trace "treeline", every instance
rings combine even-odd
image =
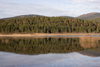
[[[12,52],[16,53],[27,54],[37,54],[52,53],[64,53],[78,51],[86,50],[84,48],[80,46],[79,38],[0,38],[0,51]]]
[[[100,33],[100,23],[98,22],[93,22],[85,20],[72,18],[58,17],[29,17],[27,18],[19,18],[5,19],[1,19],[0,22],[0,33],[4,34],[4,33],[6,34],[11,33],[9,34],[14,33]]]

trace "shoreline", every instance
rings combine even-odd
[[[100,33],[38,33],[26,34],[17,34],[13,33],[15,34],[0,34],[0,37],[4,36],[11,37],[17,36],[15,37],[22,36],[26,36],[24,37],[29,36],[50,36],[63,35],[87,35],[85,36],[94,35],[100,35]]]

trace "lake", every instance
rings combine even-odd
[[[79,35],[81,36],[52,36],[36,37],[0,37],[0,67],[100,67],[100,39],[99,35],[95,35],[87,36]]]

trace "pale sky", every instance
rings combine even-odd
[[[76,17],[82,14],[84,14],[92,12],[100,12],[100,0],[0,0],[0,18],[4,18],[17,16],[22,15],[35,14],[47,16],[69,16]]]

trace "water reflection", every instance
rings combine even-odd
[[[96,37],[84,36],[85,37],[80,37],[80,43],[83,48],[93,48],[100,47],[100,46],[99,43],[100,45],[99,39],[100,41],[100,37]]]
[[[69,37],[70,38],[62,37],[57,37],[53,38],[49,37],[45,38],[29,38],[31,37],[23,38],[16,38],[10,37],[0,38],[0,67],[100,67],[100,37],[93,37],[87,36],[83,36],[81,37],[73,37],[75,38]]]
[[[100,38],[99,37],[95,37],[83,36],[85,37],[73,38],[63,38],[65,37],[61,38],[62,37],[58,38],[8,38],[10,37],[6,38],[0,38],[0,51],[11,52],[15,53],[28,54],[38,54],[53,53],[67,53],[72,52],[81,51],[89,49],[99,49],[100,47],[100,41],[99,43]]]

